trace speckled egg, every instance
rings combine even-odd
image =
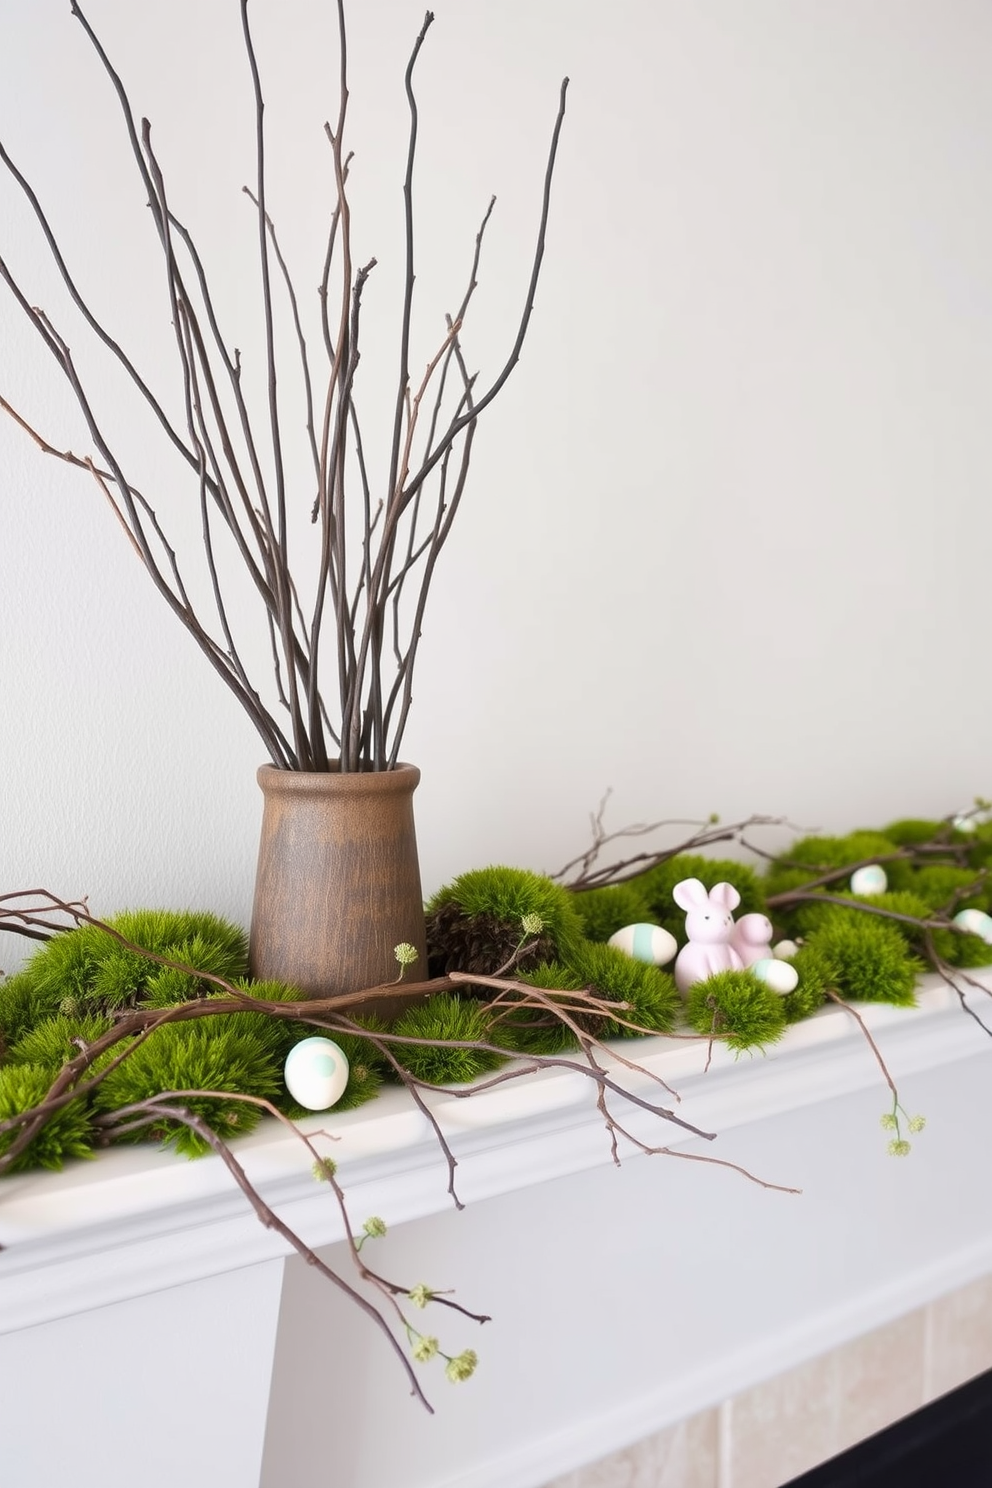
[[[764,958],[752,964],[751,969],[754,975],[773,991],[781,995],[786,995],[796,988],[799,979],[797,970],[787,962],[773,958]]]
[[[318,1111],[330,1109],[341,1097],[347,1085],[349,1069],[347,1057],[338,1045],[326,1037],[314,1036],[302,1040],[294,1046],[287,1057],[284,1069],[285,1083],[290,1093],[299,1104],[311,1110]]]
[[[647,923],[638,923],[622,927],[609,938],[608,944],[623,951],[634,959],[662,967],[674,958],[678,948],[676,939],[664,927]]]
[[[885,893],[888,887],[887,875],[882,867],[876,864],[869,864],[856,870],[850,879],[850,889],[853,894],[861,896],[875,896]]]
[[[992,944],[992,917],[983,911],[972,908],[966,908],[953,915],[953,923],[957,925],[962,929],[979,937],[988,944]]]

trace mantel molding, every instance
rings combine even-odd
[[[0,1189],[0,1330],[7,1332],[287,1255],[288,1244],[260,1224],[221,1162],[213,1156],[192,1162],[149,1147],[117,1148],[90,1162],[75,1162],[59,1175],[32,1173],[5,1180]],[[793,1027],[766,1055],[735,1060],[723,1047],[714,1047],[708,1069],[706,1044],[659,1038],[614,1046],[649,1072],[635,1075],[615,1058],[610,1075],[648,1098],[668,1097],[648,1076],[660,1076],[682,1096],[677,1113],[720,1138],[698,1149],[734,1161],[732,1131],[743,1125],[879,1085],[881,1110],[886,1097],[879,1068],[852,1015],[838,1006]],[[572,1071],[534,1073],[469,1098],[442,1091],[430,1097],[429,1106],[457,1157],[458,1196],[468,1204],[610,1163],[610,1143],[595,1105],[593,1083]],[[391,1089],[358,1111],[314,1117],[302,1125],[335,1161],[355,1220],[378,1213],[394,1226],[450,1208],[447,1168],[428,1122],[404,1090]],[[858,1008],[896,1078],[992,1053],[992,1043],[962,1010],[958,995],[935,978],[925,978],[915,1010],[863,1003]],[[314,1180],[307,1150],[272,1120],[236,1145],[249,1177],[277,1213],[313,1247],[343,1239],[340,1215],[330,1193]],[[675,1147],[696,1139],[632,1106],[623,1121],[636,1138]],[[978,1012],[989,1006],[985,994],[973,989],[967,995]],[[974,978],[992,991],[992,968]],[[641,1156],[629,1145],[624,1162]]]

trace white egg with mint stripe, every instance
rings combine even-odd
[[[868,864],[856,870],[853,874],[850,881],[850,889],[853,894],[861,896],[874,896],[885,893],[888,887],[887,875],[882,867],[877,864]]]
[[[634,959],[649,964],[663,966],[674,958],[678,948],[676,938],[662,926],[648,923],[636,923],[621,928],[609,938],[608,944],[623,951]]]
[[[290,1093],[299,1104],[310,1110],[319,1111],[330,1109],[341,1097],[347,1085],[349,1070],[348,1060],[341,1048],[330,1039],[319,1036],[304,1038],[294,1046],[287,1057],[284,1072],[285,1083]]]
[[[976,935],[987,943],[992,945],[992,918],[986,912],[973,908],[967,908],[960,911],[953,916],[953,923],[969,933]]]
[[[752,964],[750,968],[751,973],[777,994],[786,995],[794,990],[798,984],[799,976],[797,970],[789,962],[775,958],[762,958]]]

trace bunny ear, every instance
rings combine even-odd
[[[672,890],[672,896],[676,904],[684,910],[688,911],[697,906],[708,902],[708,897],[707,891],[701,881],[695,878],[690,878],[677,883]]]
[[[726,882],[720,882],[713,887],[709,894],[710,901],[728,910],[734,910],[741,902],[741,896],[734,886]]]

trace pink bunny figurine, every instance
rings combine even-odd
[[[772,925],[768,917],[760,913],[750,913],[740,917],[734,924],[731,943],[740,957],[744,967],[749,967],[759,960],[772,958],[771,942],[773,931]]]
[[[733,944],[734,925],[732,911],[740,902],[740,894],[731,884],[721,882],[708,891],[699,879],[692,878],[679,882],[673,889],[674,902],[686,912],[686,931],[689,943],[679,952],[674,969],[676,985],[684,995],[692,985],[720,971],[743,969],[743,962]]]

